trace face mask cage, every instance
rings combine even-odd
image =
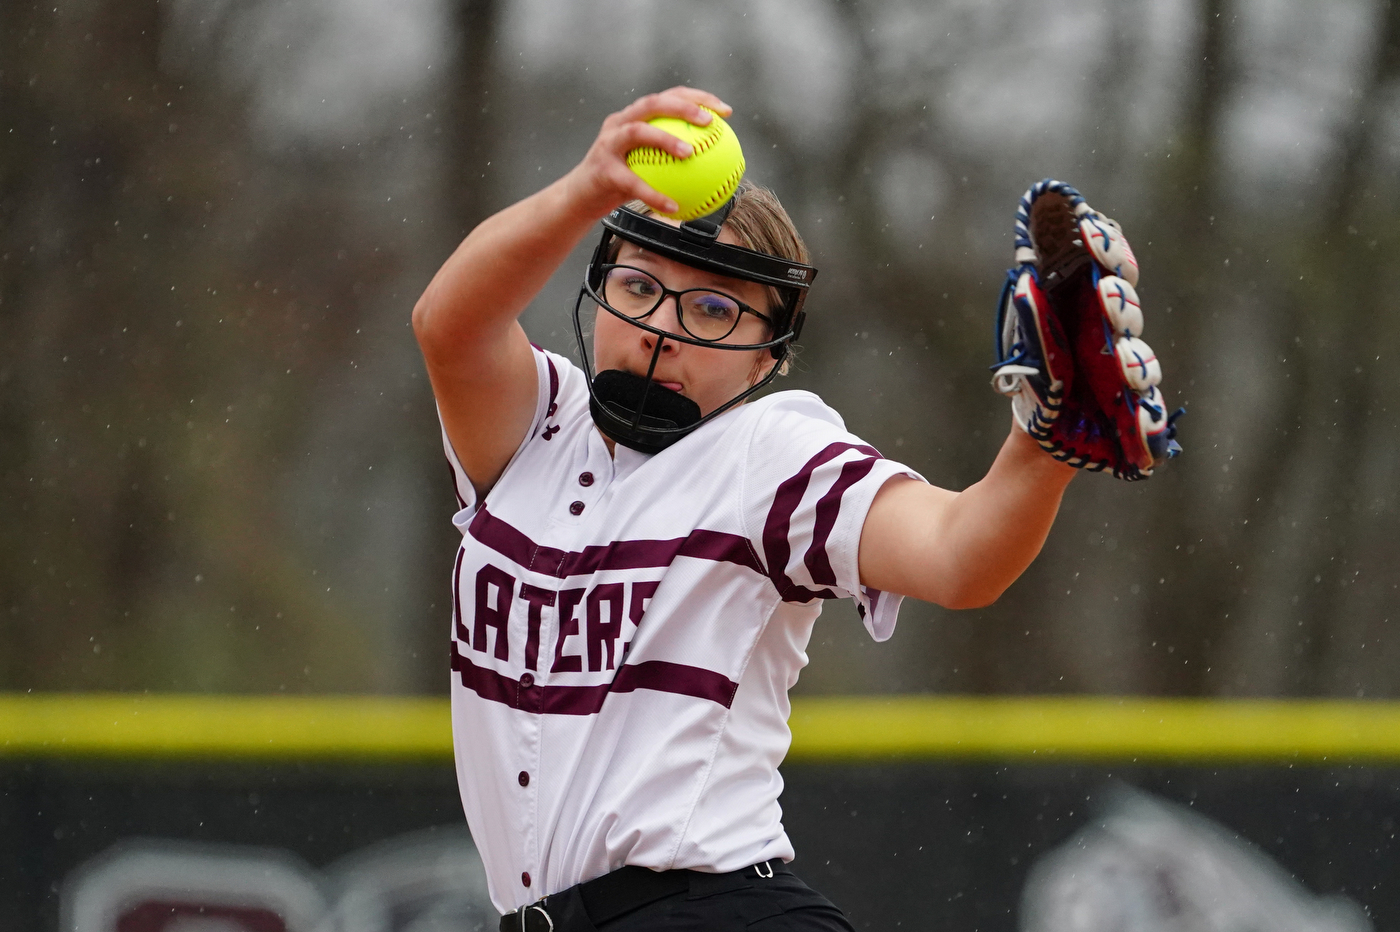
[[[818,271],[813,267],[717,241],[718,233],[733,204],[732,200],[714,214],[675,227],[620,207],[603,220],[604,232],[590,262],[573,310],[574,330],[588,386],[593,419],[602,432],[619,444],[647,453],[655,454],[768,385],[779,373],[803,327],[805,296]],[[601,296],[604,268],[615,257],[623,239],[649,251],[693,267],[774,288],[782,298],[781,307],[771,309],[776,324],[770,340],[760,343],[740,344],[713,342],[658,329],[645,321],[629,317],[610,308]],[[651,381],[665,341],[736,351],[768,350],[776,361],[762,380],[702,417],[694,402]],[[630,324],[658,337],[645,377],[611,371],[594,376],[580,316],[586,298]]]

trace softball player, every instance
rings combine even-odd
[[[456,763],[463,804],[505,930],[850,930],[846,917],[785,867],[795,855],[781,825],[779,765],[789,745],[787,691],[796,681],[823,599],[854,598],[872,638],[889,638],[904,595],[961,608],[989,604],[1023,571],[1041,547],[1073,471],[1014,428],[986,478],[958,494],[937,488],[848,433],[838,415],[809,392],[780,392],[745,401],[784,369],[806,314],[803,304],[816,273],[789,218],[769,192],[747,185],[718,213],[678,227],[625,205],[636,200],[663,214],[676,207],[625,167],[627,151],[649,145],[686,157],[687,145],[644,121],[663,114],[705,124],[703,105],[727,116],[731,109],[708,92],[678,87],[639,100],[608,118],[582,162],[557,182],[481,223],[442,267],[415,308],[413,321],[431,378],[456,487],[461,545],[453,565],[452,708]],[[573,312],[585,367],[531,345],[516,318],[572,250],[602,220],[604,230]],[[858,316],[859,307],[823,312]]]

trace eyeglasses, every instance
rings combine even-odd
[[[700,341],[715,342],[729,336],[738,326],[744,313],[752,314],[772,327],[772,319],[725,293],[706,289],[669,290],[649,273],[633,267],[618,265],[606,265],[602,267],[603,285],[600,296],[607,309],[633,320],[644,319],[656,310],[667,297],[675,297],[679,323],[686,333]]]

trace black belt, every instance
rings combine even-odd
[[[752,882],[791,872],[781,859],[771,859],[728,874],[713,874],[685,869],[660,871],[634,866],[627,866],[544,898],[535,903],[512,911],[501,918],[499,932],[571,932],[575,930],[588,930],[657,901],[699,887],[707,893],[745,886]]]

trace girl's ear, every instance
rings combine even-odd
[[[767,350],[754,351],[754,362],[749,376],[748,383],[751,388],[768,375],[771,366],[778,363]]]

